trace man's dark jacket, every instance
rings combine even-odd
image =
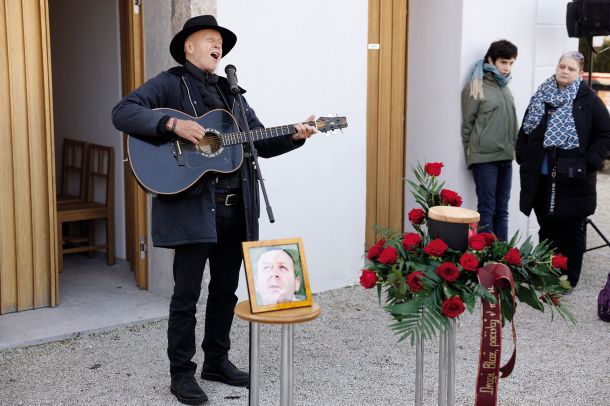
[[[610,144],[610,117],[607,108],[591,88],[583,81],[580,86],[573,103],[573,114],[575,125],[579,140],[579,147],[571,150],[563,150],[558,148],[556,152],[557,161],[567,158],[583,158],[586,163],[586,175],[584,181],[558,181],[556,199],[557,214],[564,217],[575,218],[584,218],[594,213],[596,206],[596,172],[601,166],[606,157]],[[518,136],[516,150],[516,159],[520,167],[521,192],[520,197],[520,209],[524,214],[529,215],[533,207],[536,193],[548,193],[538,190],[542,164],[545,152],[543,145],[543,141],[547,126],[548,110],[549,106],[539,125],[528,136],[521,127]]]
[[[152,109],[163,107],[175,109],[196,117],[204,114],[210,109],[205,106],[196,78],[183,67],[175,67],[154,77],[132,92],[119,102],[112,111],[112,120],[116,128],[125,133],[151,137],[168,136],[165,124],[170,117],[161,112]],[[197,183],[186,191],[176,195],[166,196],[158,196],[152,200],[152,234],[153,244],[158,247],[173,247],[179,245],[197,243],[216,242],[214,184],[215,174],[208,173]],[[258,186],[250,183],[250,166],[245,159],[239,170],[242,183],[242,193],[246,215],[246,224],[253,224],[252,229],[247,229],[247,235],[252,239],[258,239],[258,221],[259,211]],[[305,141],[294,142],[290,135],[255,142],[259,156],[266,158],[282,154],[301,146]],[[225,78],[220,77],[217,85],[228,105],[226,110],[232,110],[242,129],[237,98],[229,91],[228,83]],[[263,128],[252,108],[244,100],[249,129]],[[256,196],[254,210],[250,210],[247,197],[254,186]],[[253,213],[257,219],[251,222],[249,216]]]

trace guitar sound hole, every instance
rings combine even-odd
[[[201,153],[206,156],[214,156],[218,155],[221,151],[222,146],[220,137],[215,133],[210,132],[206,132],[205,137],[198,143],[198,148]]]

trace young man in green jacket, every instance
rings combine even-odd
[[[512,162],[514,155],[518,127],[513,96],[507,85],[511,78],[510,72],[517,56],[517,47],[508,41],[500,40],[491,44],[484,58],[476,64],[469,82],[465,87],[461,95],[462,115],[462,140],[467,165],[472,171],[475,183],[478,202],[478,211],[481,217],[479,225],[481,230],[492,232],[500,239],[508,240],[508,206],[512,177]]]

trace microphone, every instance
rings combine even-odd
[[[236,67],[230,64],[225,67],[225,71],[229,84],[230,89],[232,93],[236,94],[239,92],[238,81],[236,74]]]

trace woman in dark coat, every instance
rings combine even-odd
[[[529,216],[533,208],[540,226],[539,235],[540,241],[549,240],[558,252],[568,257],[567,277],[573,287],[577,285],[580,275],[583,255],[586,248],[586,218],[594,213],[596,206],[596,172],[601,168],[610,146],[610,116],[606,107],[592,89],[581,79],[584,57],[579,52],[571,51],[561,56],[556,69],[556,73],[542,84],[530,101],[517,141],[516,159],[520,167],[521,188],[520,201],[520,211]]]

